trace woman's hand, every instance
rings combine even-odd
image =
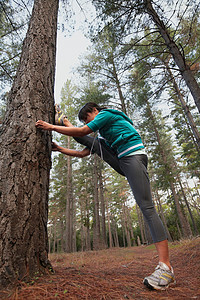
[[[54,125],[53,125],[41,120],[38,120],[35,125],[36,127],[41,129],[46,130],[52,131],[54,129]]]
[[[52,151],[60,151],[59,146],[54,142],[52,142]]]

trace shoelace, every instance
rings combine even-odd
[[[155,270],[152,275],[156,276],[154,277],[160,276],[163,271],[167,271],[163,269],[159,266],[161,265],[157,265],[157,268],[156,266]]]
[[[99,145],[101,158],[103,161],[103,153],[101,144],[100,139],[98,136],[98,132],[97,132],[94,137],[90,151],[90,155],[92,152],[92,150],[94,146],[95,139],[97,138]]]

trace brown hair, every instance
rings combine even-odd
[[[105,107],[101,107],[97,104],[93,102],[89,102],[85,104],[80,110],[78,114],[78,117],[80,121],[85,121],[87,117],[87,114],[93,112],[94,107],[95,108],[99,111],[103,110],[101,109],[106,109]]]

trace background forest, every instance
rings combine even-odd
[[[175,63],[174,56],[169,50],[154,18],[139,6],[141,1],[135,1],[135,7],[128,10],[128,1],[90,1],[96,9],[96,15],[90,17],[86,10],[87,3],[83,1],[77,2],[86,19],[85,33],[92,42],[86,53],[80,60],[80,66],[74,72],[76,80],[67,80],[62,89],[61,94],[60,106],[72,123],[77,126],[81,125],[76,117],[79,109],[85,102],[92,101],[104,106],[121,110],[132,119],[135,127],[141,135],[149,158],[149,169],[153,198],[159,214],[164,224],[170,241],[196,236],[200,234],[200,120],[198,108],[194,101],[194,97],[182,73]],[[135,202],[126,180],[95,155],[82,159],[73,158],[54,153],[52,157],[51,184],[50,184],[48,230],[49,242],[49,252],[71,252],[104,249],[108,247],[127,247],[151,243],[151,238],[141,213]],[[0,37],[1,121],[3,121],[6,108],[7,97],[18,65],[24,38],[31,13],[32,1],[17,1],[5,0],[0,2]],[[199,13],[200,7],[198,1],[161,1],[154,1],[154,8],[160,19],[167,25],[163,30],[167,30],[170,38],[176,45],[198,84],[200,80],[200,22]],[[60,5],[60,20],[64,19],[66,23],[60,22],[59,26],[63,31],[67,26],[73,26],[73,2],[62,1]],[[72,138],[54,134],[53,139],[60,145],[68,148],[82,149]],[[151,1],[146,1],[147,8]]]

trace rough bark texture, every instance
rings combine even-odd
[[[54,87],[55,65],[56,41],[57,22],[58,0],[35,0],[32,16],[26,38],[23,45],[22,55],[17,73],[10,95],[6,117],[0,131],[0,154],[1,158],[0,165],[0,254],[1,258],[0,267],[0,287],[8,285],[16,280],[31,276],[38,272],[45,271],[50,265],[47,255],[48,250],[47,227],[49,175],[51,164],[51,134],[40,130],[36,130],[35,123],[37,119],[42,119],[52,123],[54,114]]]

